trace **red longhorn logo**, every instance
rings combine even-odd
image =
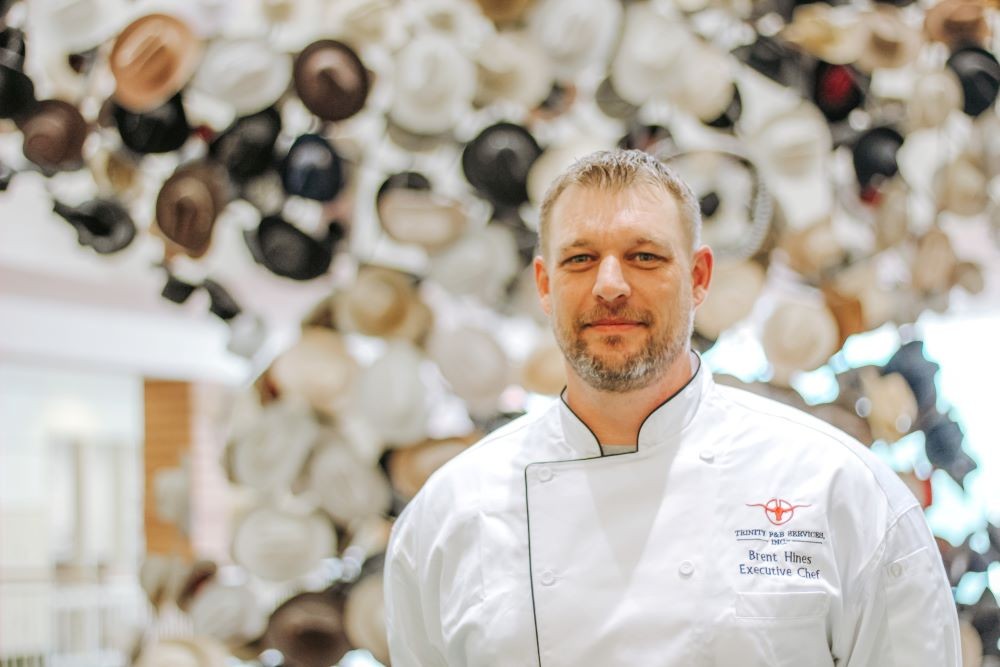
[[[781,525],[791,520],[794,514],[794,509],[812,506],[808,504],[793,505],[784,499],[772,498],[765,504],[747,504],[748,507],[763,507],[768,520],[774,525]]]

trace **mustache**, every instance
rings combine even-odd
[[[598,306],[587,311],[576,318],[574,323],[577,330],[581,330],[591,325],[595,322],[606,319],[620,319],[633,321],[645,325],[650,325],[654,320],[653,315],[649,311],[639,310],[626,306],[622,306],[615,308],[611,308],[604,306]]]

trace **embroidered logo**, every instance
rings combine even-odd
[[[812,506],[808,504],[791,505],[787,500],[776,498],[772,498],[764,504],[747,504],[748,507],[762,507],[769,522],[775,525],[782,525],[792,519],[795,509]]]

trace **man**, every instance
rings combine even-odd
[[[386,613],[393,666],[523,666],[942,667],[959,666],[957,615],[936,547],[917,502],[892,471],[847,435],[805,414],[739,390],[718,387],[689,344],[694,311],[708,291],[713,265],[711,250],[701,244],[699,207],[689,188],[657,160],[639,151],[597,153],[576,163],[552,185],[541,207],[540,252],[534,264],[538,292],[566,360],[567,384],[560,401],[503,427],[438,471],[403,513],[394,528],[386,563]]]

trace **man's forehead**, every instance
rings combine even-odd
[[[624,189],[612,189],[589,186],[572,185],[563,192],[553,209],[551,232],[559,244],[572,243],[576,237],[596,237],[611,233],[629,235],[638,241],[664,242],[682,228],[678,207],[672,195],[664,189],[648,185],[631,186]]]

